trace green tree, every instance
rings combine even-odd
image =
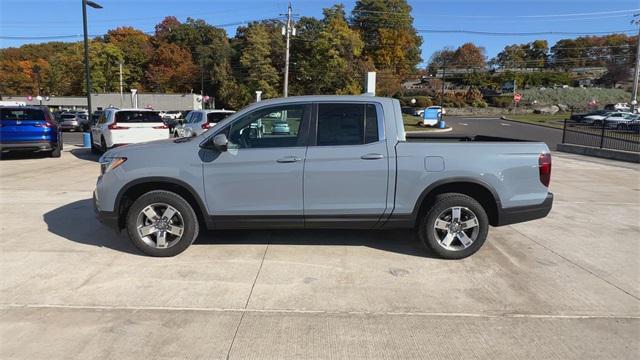
[[[248,98],[253,97],[253,92],[258,90],[263,91],[263,98],[272,98],[280,96],[280,72],[274,65],[271,58],[272,54],[273,31],[268,28],[272,25],[258,22],[254,22],[245,27],[239,28],[236,37],[235,45],[238,56],[238,67],[236,71],[236,75],[240,80],[243,90]]]
[[[104,39],[105,42],[112,44],[122,51],[125,71],[123,72],[124,76],[124,83],[130,88],[145,89],[145,70],[149,62],[153,49],[150,36],[139,30],[129,27],[122,27],[108,31]]]
[[[394,75],[401,79],[416,71],[416,65],[421,61],[420,50],[422,40],[413,25],[413,19],[410,14],[411,9],[406,0],[357,0],[352,12],[351,23],[354,28],[359,31],[364,42],[363,55],[371,60],[377,70],[389,70]]]
[[[323,10],[324,16],[323,21],[305,20],[298,39],[294,41],[293,45],[302,47],[295,51],[292,60],[295,65],[292,71],[294,87],[298,94],[357,94],[362,92],[362,71],[359,59],[364,45],[359,33],[348,26],[343,5],[337,5]]]

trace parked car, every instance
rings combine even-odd
[[[104,152],[113,147],[122,145],[169,138],[169,128],[164,124],[157,111],[142,109],[114,109],[110,108],[105,110],[99,119],[96,125],[91,128],[91,143],[93,152]]]
[[[21,106],[19,107],[0,107],[0,150],[3,154],[9,151],[19,151],[50,152],[51,157],[60,157],[63,146],[62,135],[59,126],[54,117],[46,107],[32,106]]]
[[[186,117],[182,122],[175,126],[173,137],[182,137],[198,135],[204,132],[235,112],[231,110],[217,109],[212,109],[210,110],[195,110],[188,113]]]
[[[398,99],[367,96],[303,96],[257,102],[223,120],[210,130],[198,136],[132,145],[110,150],[100,158],[101,170],[94,193],[94,204],[98,220],[119,230],[125,228],[131,240],[144,253],[154,256],[173,256],[185,250],[196,239],[201,224],[211,229],[244,228],[362,228],[372,229],[413,228],[424,245],[439,256],[452,259],[464,258],[478,251],[487,237],[489,226],[501,226],[545,217],[551,209],[553,196],[549,191],[551,157],[547,144],[483,136],[406,138]],[[291,130],[287,136],[268,132],[278,118],[286,118]],[[258,123],[265,129],[260,135]]]
[[[602,126],[603,123],[605,119],[615,114],[618,114],[614,117],[622,117],[619,114],[624,114],[620,112],[606,111],[608,112],[601,112],[597,114],[585,116],[582,120],[582,123],[591,125]]]
[[[83,131],[88,129],[90,125],[87,117],[85,113],[79,112],[65,112],[60,115],[60,127],[62,131],[68,130],[69,131]]]
[[[617,103],[615,104],[608,104],[604,106],[605,111],[606,110],[615,111],[629,112],[631,108],[630,108],[629,104],[625,103]]]
[[[628,130],[633,128],[633,123],[640,120],[640,114],[624,113],[622,117],[609,117],[605,119],[605,126],[608,128],[623,130]]]
[[[571,115],[570,120],[572,120],[578,122],[583,122],[585,117],[590,116],[598,116],[602,115],[605,116],[611,113],[613,111],[605,110],[597,110],[587,113],[575,113]]]
[[[629,121],[631,120],[626,118],[631,115],[631,113],[621,112],[613,112],[608,115],[602,120],[596,120],[593,125],[602,126],[603,122],[604,122],[605,127],[610,128],[617,128],[619,124]]]

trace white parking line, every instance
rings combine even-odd
[[[468,123],[459,123],[459,125],[468,126]]]
[[[511,126],[511,124],[503,123],[500,124],[503,126]]]

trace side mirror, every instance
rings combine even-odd
[[[225,134],[217,134],[213,139],[213,145],[218,151],[223,152],[227,151],[228,147],[228,140]]]

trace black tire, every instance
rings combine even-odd
[[[488,232],[489,221],[485,209],[474,199],[466,195],[458,193],[446,193],[438,195],[435,199],[432,206],[424,212],[418,220],[418,236],[424,246],[428,249],[434,252],[439,256],[446,259],[461,259],[470,256],[479,250],[485,242]],[[439,216],[452,207],[461,207],[466,208],[475,214],[478,224],[478,232],[473,242],[467,248],[456,250],[451,250],[446,248],[440,243],[436,237],[435,223]]]
[[[104,138],[105,137],[101,137],[101,146],[99,150],[102,153],[104,153],[108,151],[108,146],[107,148],[106,142]]]
[[[94,143],[93,138],[93,134],[91,133],[90,135],[91,151],[94,154],[99,154],[99,150],[97,146]]]
[[[195,212],[191,205],[182,197],[172,192],[161,190],[155,190],[147,193],[139,197],[131,206],[126,216],[126,226],[129,237],[133,244],[145,254],[156,257],[169,257],[177,255],[184,251],[194,242],[198,235],[199,231],[199,223]],[[138,216],[143,209],[149,205],[159,203],[167,204],[173,207],[181,214],[183,221],[184,231],[181,238],[174,244],[166,248],[160,248],[152,247],[143,240],[137,230],[137,220]]]

